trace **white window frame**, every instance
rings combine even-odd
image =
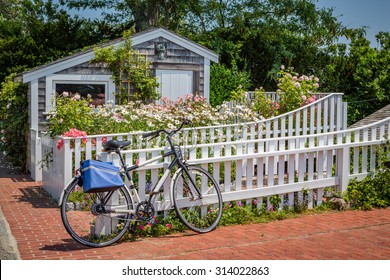
[[[115,104],[115,99],[114,94],[116,87],[111,75],[76,75],[54,74],[46,77],[46,89],[45,96],[46,100],[45,104],[45,111],[49,112],[54,109],[55,105],[54,99],[55,95],[56,84],[97,84],[105,86],[105,103],[110,100]]]

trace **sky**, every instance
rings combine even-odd
[[[361,28],[359,27],[367,26],[366,38],[370,40],[372,47],[377,47],[377,43],[375,37],[376,34],[381,31],[385,31],[390,32],[390,0],[320,0],[315,4],[319,7],[334,8],[333,14],[346,26],[352,28]]]

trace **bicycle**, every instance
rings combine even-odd
[[[170,186],[170,202],[181,221],[190,229],[198,233],[208,233],[216,228],[222,216],[222,197],[220,189],[216,181],[208,171],[201,167],[194,165],[189,165],[183,157],[181,147],[173,143],[172,137],[186,125],[191,123],[185,119],[177,130],[168,131],[163,129],[145,133],[141,137],[152,139],[164,134],[168,144],[168,150],[161,155],[152,158],[141,163],[127,166],[120,151],[131,145],[130,141],[109,140],[103,144],[103,148],[109,153],[116,153],[119,157],[121,165],[120,170],[122,178],[126,177],[129,183],[128,187],[124,182],[120,187],[93,192],[83,192],[83,171],[81,166],[77,171],[75,176],[64,190],[59,201],[62,221],[67,231],[73,239],[82,244],[91,247],[102,247],[110,245],[120,240],[127,230],[134,230],[138,222],[149,222],[155,217],[156,213],[153,203],[156,196],[161,194],[161,189],[168,177],[173,174]],[[160,178],[145,200],[141,201],[137,190],[129,173],[149,164],[170,156],[174,157],[165,172]]]

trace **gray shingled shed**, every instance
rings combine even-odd
[[[31,175],[33,179],[40,180],[39,163],[42,157],[40,143],[41,133],[46,128],[42,125],[46,120],[46,115],[53,108],[52,101],[56,91],[60,93],[64,91],[79,92],[83,95],[87,93],[98,96],[105,102],[111,100],[115,102],[115,87],[110,70],[101,63],[91,62],[94,57],[94,52],[92,48],[25,72],[21,75],[23,82],[29,85],[29,112],[30,136],[29,154]],[[210,70],[211,62],[218,62],[218,55],[206,48],[171,31],[164,28],[156,28],[132,35],[133,48],[146,56],[153,64],[153,70],[160,85],[158,90],[162,97],[165,96],[172,100],[176,100],[180,96],[187,94],[195,94],[203,96],[209,101],[210,83]],[[117,39],[103,45],[121,45],[122,39]]]

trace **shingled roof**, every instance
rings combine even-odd
[[[349,128],[356,128],[371,124],[382,120],[387,118],[390,117],[390,104],[386,106],[377,111],[363,119],[350,126]]]

